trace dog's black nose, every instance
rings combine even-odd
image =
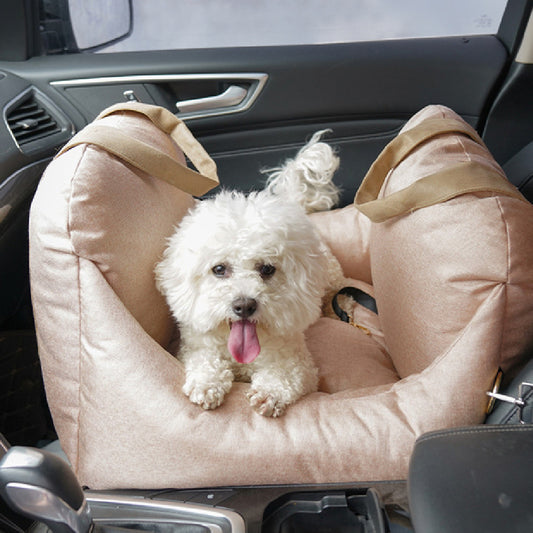
[[[257,309],[257,303],[255,299],[251,298],[240,297],[234,300],[232,304],[232,308],[234,313],[241,318],[245,319],[249,317],[254,314]]]

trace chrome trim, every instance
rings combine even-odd
[[[15,509],[40,521],[49,522],[65,525],[74,533],[87,533],[90,529],[92,522],[88,506],[85,500],[78,510],[76,510],[69,506],[65,501],[49,490],[41,487],[18,482],[10,482],[4,488],[6,495]]]
[[[6,455],[0,464],[1,469],[13,469],[29,467],[30,468],[38,468],[43,462],[43,455],[40,451],[33,448],[16,446],[10,449],[10,453]]]
[[[195,519],[169,519],[171,518],[164,519],[148,518],[146,519],[136,519],[132,520],[124,519],[98,519],[94,520],[94,524],[111,525],[119,528],[121,527],[127,530],[129,525],[133,522],[140,525],[144,523],[153,524],[160,524],[158,523],[186,526],[200,526],[206,528],[211,533],[225,533],[223,529],[218,525]],[[149,531],[148,527],[145,531]]]
[[[212,110],[177,114],[182,120],[190,120],[202,118],[243,112],[250,108],[261,92],[268,79],[268,75],[264,73],[221,73],[187,74],[134,75],[126,76],[107,76],[91,78],[83,78],[51,81],[50,85],[55,87],[62,88],[78,87],[96,85],[122,84],[127,83],[158,83],[182,81],[201,81],[218,80],[222,82],[239,82],[250,83],[247,95],[240,104],[232,107]]]
[[[95,504],[106,506],[122,506],[128,509],[138,511],[146,511],[167,513],[171,515],[175,513],[181,513],[190,515],[195,524],[202,525],[210,528],[219,526],[208,522],[208,518],[225,519],[229,523],[232,533],[245,533],[246,529],[244,519],[235,511],[223,508],[205,506],[187,503],[156,500],[152,500],[140,497],[132,497],[103,493],[86,493],[86,498],[90,507]],[[116,519],[97,518],[95,508],[91,509],[94,522],[117,522],[129,520],[125,517],[121,518],[118,514]],[[155,521],[169,521],[168,516],[155,519]],[[146,520],[135,519],[139,521],[154,521],[154,517],[147,517]],[[174,520],[183,522],[185,518],[181,517]],[[216,529],[210,529],[214,533],[218,533]]]
[[[249,91],[237,85],[231,85],[228,89],[220,94],[208,97],[177,101],[175,105],[179,113],[205,112],[224,109],[225,108],[237,106],[242,103]]]

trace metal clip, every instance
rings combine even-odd
[[[492,398],[512,404],[518,406],[519,420],[519,424],[527,424],[523,419],[523,412],[525,407],[527,403],[524,399],[524,390],[526,387],[533,388],[533,383],[523,382],[519,385],[518,394],[518,398],[492,391],[485,393]]]
[[[349,313],[348,316],[348,321],[350,325],[359,329],[364,333],[369,336],[371,335],[371,331],[363,325],[356,323],[355,322],[353,318]]]

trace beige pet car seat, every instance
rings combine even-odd
[[[174,226],[194,202],[192,195],[202,194],[217,182],[213,164],[172,113],[152,106],[128,104],[108,109],[73,140],[47,168],[32,205],[30,224],[31,285],[39,348],[48,400],[60,441],[81,482],[94,489],[184,487],[285,483],[313,483],[405,479],[415,439],[429,430],[483,423],[489,390],[500,367],[510,376],[523,364],[520,356],[533,340],[533,209],[509,183],[473,129],[447,108],[433,105],[416,114],[370,168],[353,205],[312,216],[317,226],[341,262],[346,275],[376,297],[378,315],[357,304],[351,312],[354,325],[324,317],[308,330],[307,341],[320,369],[320,390],[295,403],[281,419],[264,418],[251,409],[246,398],[247,384],[236,383],[221,408],[208,412],[191,403],[180,390],[185,375],[181,363],[166,350],[174,327],[165,303],[155,288],[153,269]],[[179,145],[201,173],[185,169]]]

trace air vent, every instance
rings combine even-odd
[[[7,113],[6,117],[8,125],[15,139],[19,146],[35,141],[62,131],[56,120],[51,115],[32,92],[25,99],[18,103]]]

